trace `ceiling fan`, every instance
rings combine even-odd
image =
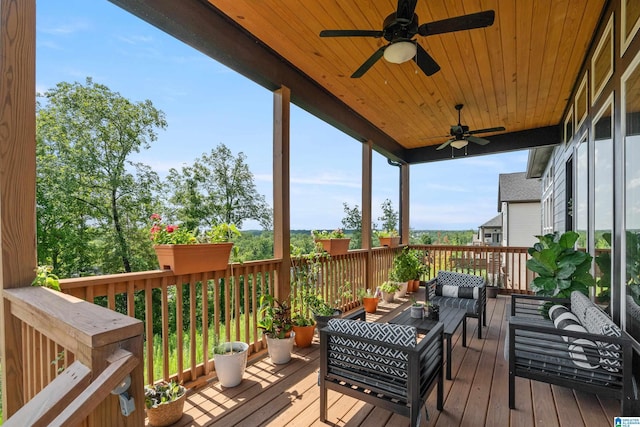
[[[412,40],[415,35],[427,36],[491,26],[494,22],[495,12],[490,10],[427,23],[419,25],[418,16],[414,12],[418,0],[398,0],[397,11],[386,17],[384,21],[382,30],[324,30],[320,32],[320,37],[371,37],[378,38],[382,37],[390,42],[376,51],[352,74],[350,78],[359,78],[383,56],[388,62],[397,63],[403,63],[413,58],[420,69],[429,77],[440,70],[440,66],[421,46],[416,40]]]
[[[458,113],[458,125],[451,125],[450,134],[451,138],[436,148],[436,150],[440,150],[450,145],[454,148],[459,149],[466,147],[469,141],[480,145],[487,145],[490,141],[486,139],[474,136],[476,134],[502,131],[507,130],[503,127],[496,127],[470,131],[468,126],[461,124],[461,109],[463,108],[463,104],[458,104],[454,106]]]

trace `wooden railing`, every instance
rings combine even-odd
[[[51,425],[138,426],[144,422],[144,405],[142,361],[143,357],[142,342],[143,325],[140,321],[88,303],[69,295],[43,288],[28,287],[3,290],[4,305],[8,308],[10,326],[8,330],[6,358],[7,388],[12,394],[6,397],[10,408],[21,408],[6,420],[6,426]],[[126,417],[122,415],[118,397],[110,394],[115,385],[120,383],[127,374],[131,376],[130,396],[134,398],[138,409]]]
[[[415,245],[413,249],[424,251],[425,263],[428,268],[424,280],[429,280],[436,276],[439,270],[453,271],[481,276],[485,278],[487,284],[501,288],[501,292],[510,293],[528,293],[530,281],[536,276],[526,268],[526,261],[529,257],[526,247],[476,246]]]
[[[243,341],[249,343],[251,355],[265,350],[257,324],[259,303],[261,294],[274,292],[276,275],[282,265],[279,259],[230,264],[226,271],[207,272],[187,275],[175,275],[170,271],[154,271],[61,280],[62,291],[72,295],[145,320],[145,384],[161,380],[177,379],[188,387],[195,386],[215,376],[212,348],[216,337],[219,341]],[[427,245],[411,247],[423,251],[429,269],[423,280],[434,277],[438,270],[449,270],[481,275],[491,284],[495,284],[510,292],[525,292],[531,277],[526,271],[526,248],[517,248]],[[361,305],[356,290],[364,288],[374,289],[388,278],[394,256],[402,247],[350,251],[346,254],[320,259],[317,290],[326,301],[330,301],[343,310],[350,310]],[[308,261],[292,259],[292,268]],[[292,288],[292,297],[296,297],[296,289]]]

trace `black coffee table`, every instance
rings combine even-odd
[[[446,378],[451,381],[451,337],[460,325],[463,324],[463,347],[466,347],[466,323],[465,318],[466,314],[466,310],[462,309],[444,307],[440,307],[439,322],[443,323],[443,331],[446,342],[447,362]],[[412,309],[408,308],[400,314],[388,322],[392,324],[398,324],[414,326],[420,333],[426,333],[436,325],[437,321],[431,320],[427,318],[412,318],[410,313]]]

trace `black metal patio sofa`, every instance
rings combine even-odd
[[[420,413],[430,392],[437,384],[437,410],[443,410],[443,325],[439,324],[418,340],[415,328],[411,326],[358,321],[345,319],[331,319],[326,328],[320,329],[320,371],[319,375],[320,395],[320,421],[327,422],[327,391],[333,390],[408,417],[412,427],[418,426]]]
[[[564,299],[527,295],[512,295],[507,342],[505,348],[509,364],[509,407],[515,410],[515,376],[620,399],[621,404],[621,415],[630,415],[631,406],[637,398],[636,386],[632,376],[632,339],[614,323],[605,312],[581,292],[574,291],[569,299]]]

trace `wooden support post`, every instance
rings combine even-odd
[[[274,92],[274,100],[273,127],[274,131],[273,148],[273,179],[274,223],[274,257],[282,260],[277,276],[275,290],[275,297],[281,299],[287,298],[290,292],[289,278],[290,274],[290,90],[286,87],[282,87]]]
[[[400,221],[401,225],[401,230],[402,244],[409,244],[410,236],[410,229],[409,224],[410,220],[409,209],[410,204],[409,195],[409,164],[405,163],[400,164],[401,194],[400,193],[401,206],[400,211],[401,217]]]
[[[362,144],[362,211],[361,234],[361,248],[367,250],[365,269],[365,289],[372,289],[374,285],[373,280],[372,255],[371,251],[372,241],[372,162],[373,144],[370,140]]]
[[[0,284],[0,358],[2,362],[2,397],[5,418],[11,416],[23,405],[24,393],[20,322],[13,318],[9,310],[10,304],[3,299],[2,290],[30,285],[36,264],[35,169],[35,0],[0,0],[0,172]]]

